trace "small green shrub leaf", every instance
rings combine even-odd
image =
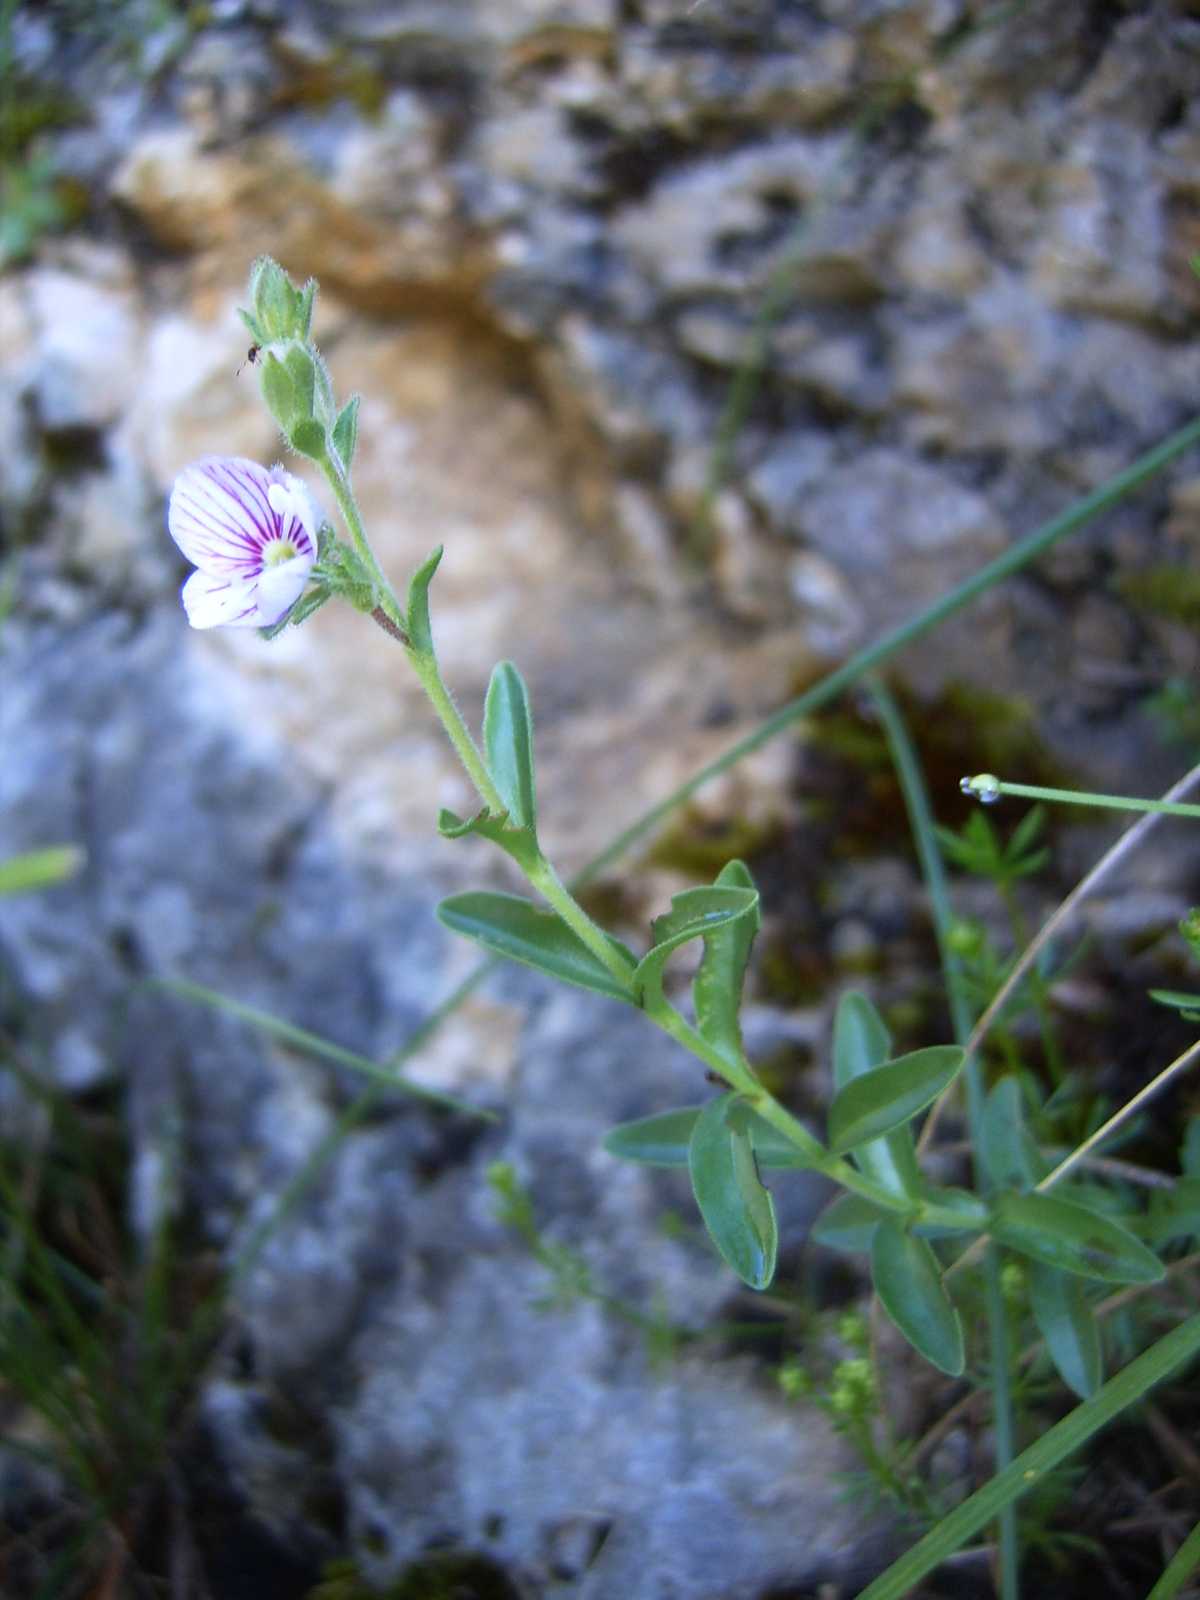
[[[1080,1278],[1037,1261],[1030,1264],[1029,1282],[1033,1315],[1056,1368],[1066,1384],[1082,1399],[1088,1399],[1103,1382],[1103,1361],[1099,1329]]]
[[[892,1217],[886,1217],[877,1224],[871,1248],[873,1282],[885,1310],[902,1334],[926,1360],[952,1377],[961,1374],[966,1364],[961,1320],[943,1284],[941,1268],[929,1244],[905,1231]]]
[[[684,1167],[688,1165],[688,1150],[693,1129],[702,1108],[696,1106],[656,1114],[617,1126],[604,1137],[603,1146],[610,1153],[621,1158],[659,1167]],[[796,1169],[810,1165],[799,1150],[788,1142],[773,1127],[743,1105],[735,1105],[730,1113],[731,1127],[749,1134],[759,1166],[771,1169]]]
[[[647,1165],[666,1168],[687,1167],[691,1136],[702,1107],[682,1108],[641,1118],[615,1127],[603,1138],[603,1148],[613,1156]]]
[[[704,1106],[697,1117],[690,1140],[688,1165],[693,1188],[704,1224],[722,1257],[744,1282],[758,1291],[767,1288],[774,1277],[779,1233],[772,1198],[759,1179],[750,1137],[730,1126],[729,1113],[736,1097],[726,1094]]]
[[[982,1124],[981,1157],[990,1182],[998,1188],[1032,1189],[1046,1174],[1049,1169],[1025,1123],[1021,1084],[1016,1075],[1010,1074],[998,1080],[987,1096]]]
[[[493,670],[487,692],[484,711],[484,746],[488,769],[513,822],[532,831],[536,826],[536,808],[531,710],[525,682],[513,663],[503,660]]]
[[[406,631],[412,650],[418,654],[433,655],[433,650],[429,609],[429,588],[443,555],[443,547],[439,545],[410,579],[406,608],[407,623]]]
[[[557,979],[635,1004],[632,987],[623,986],[556,913],[518,896],[487,891],[471,891],[449,897],[440,904],[436,913],[444,926],[473,940],[494,953],[525,963]],[[632,981],[632,956],[618,940],[609,941],[630,965]]]
[[[833,1038],[833,1078],[835,1089],[841,1089],[856,1078],[875,1070],[887,1061],[891,1052],[891,1040],[886,1026],[872,1002],[860,992],[850,990],[841,997],[836,1011]]]
[[[746,968],[760,923],[760,914],[756,887],[749,871],[741,861],[728,862],[718,875],[715,886],[743,891],[754,895],[754,901],[743,915],[733,917],[714,931],[704,935],[704,953],[693,983],[693,990],[697,1027],[704,1038],[729,1060],[740,1063],[744,1055],[740,1022],[740,1009]]]
[[[987,1227],[997,1242],[1046,1265],[1109,1283],[1149,1283],[1161,1280],[1165,1271],[1158,1257],[1121,1224],[1084,1206],[1051,1194],[1002,1192],[995,1196]]]
[[[856,1194],[846,1192],[834,1199],[818,1217],[811,1231],[811,1236],[814,1241],[828,1248],[848,1253],[863,1253],[871,1249],[875,1228],[889,1214]]]
[[[829,1110],[829,1144],[834,1153],[845,1153],[880,1137],[898,1127],[904,1126],[939,1095],[958,1073],[965,1059],[963,1050],[956,1046],[933,1046],[902,1056],[850,1081],[836,1093]]]
[[[738,919],[757,918],[759,897],[754,889],[719,885],[685,890],[673,897],[671,910],[654,921],[652,929],[653,945],[638,965],[634,978],[635,992],[651,1004],[662,1000],[663,975],[670,956],[684,944],[694,939],[711,937]]]
[[[842,996],[836,1012],[833,1039],[833,1074],[835,1089],[842,1089],[855,1080],[876,1071],[887,1062],[892,1047],[889,1033],[873,1003],[861,993],[851,991]],[[911,1129],[901,1127],[882,1137],[855,1148],[853,1159],[862,1172],[893,1193],[913,1199],[919,1192],[921,1181]]]

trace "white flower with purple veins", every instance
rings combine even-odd
[[[279,622],[299,599],[317,556],[318,514],[305,484],[278,466],[267,469],[245,458],[208,457],[185,468],[175,481],[168,509],[168,531],[184,555],[197,569],[183,585],[181,598],[191,626],[202,629],[220,626],[267,627]]]

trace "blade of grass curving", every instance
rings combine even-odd
[[[871,673],[866,680],[884,731],[901,789],[930,904],[956,1039],[965,1045],[970,1036],[973,1019],[964,989],[961,964],[950,948],[949,934],[952,912],[945,869],[921,767],[897,703],[880,680]],[[999,1252],[989,1243],[983,1249],[985,1305],[993,1399],[994,1454],[997,1471],[1004,1471],[1012,1460],[1015,1447],[1015,1424],[1011,1385],[1011,1353],[1006,1310],[1001,1286]],[[985,1098],[982,1077],[975,1053],[969,1053],[963,1069],[976,1189],[982,1194],[988,1181],[978,1153],[981,1149]],[[999,1513],[1000,1580],[1002,1600],[1017,1600],[1019,1589],[1019,1539],[1015,1508],[1006,1504]]]
[[[1147,1600],[1173,1600],[1187,1581],[1200,1566],[1200,1521],[1193,1528],[1147,1596]]]
[[[456,1097],[426,1087],[400,1076],[388,1067],[257,1008],[185,979],[151,979],[153,985],[201,1002],[251,1025],[301,1051],[349,1068],[388,1088],[401,1091],[445,1108],[489,1121],[499,1120],[496,1113],[484,1110]],[[439,1021],[450,1013],[440,1007],[434,1015]],[[418,1031],[422,1038],[428,1036],[423,1025]]]
[[[858,1600],[903,1600],[920,1580],[962,1547],[971,1537],[1077,1451],[1099,1431],[1158,1384],[1200,1353],[1200,1313],[1193,1315],[1109,1380],[1093,1398],[1079,1405],[972,1496],[948,1513],[935,1528],[858,1595]]]

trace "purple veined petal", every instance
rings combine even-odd
[[[189,466],[177,477],[171,493],[168,514],[168,530],[183,554],[204,573],[248,581],[261,570],[263,545],[279,537],[280,518],[269,502],[268,493],[272,482],[270,473],[258,464],[243,458],[208,457]]]
[[[301,552],[309,551],[315,556],[317,545],[317,532],[320,516],[306,484],[277,465],[271,469],[271,482],[268,489],[268,501],[278,520],[281,537],[291,540]]]
[[[265,567],[257,583],[257,617],[260,626],[270,626],[279,621],[291,608],[299,598],[315,560],[311,553],[300,553],[287,561]]]
[[[233,580],[196,570],[183,585],[181,599],[190,624],[195,629],[205,629],[221,626],[260,626],[257,580]]]

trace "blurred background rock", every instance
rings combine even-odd
[[[464,783],[389,639],[333,608],[269,645],[247,634],[190,635],[176,601],[184,567],[163,528],[173,474],[204,452],[277,457],[235,308],[258,253],[322,284],[315,331],[341,394],[363,394],[355,485],[382,562],[397,582],[442,542],[434,621],[446,674],[473,717],[496,658],[514,656],[533,690],[545,843],[565,873],[827,667],[926,604],[1191,417],[1196,408],[1200,17],[1194,5],[935,0],[157,0],[9,4],[4,7],[0,317],[0,522],[8,610],[0,634],[0,855],[59,841],[86,848],[87,872],[70,887],[0,907],[8,1025],[51,1080],[75,1096],[110,1097],[129,1135],[130,1226],[143,1237],[157,1214],[168,1129],[183,1153],[173,1204],[223,1253],[264,1216],[359,1086],[212,1015],[136,987],[144,977],[182,973],[378,1058],[399,1047],[471,960],[439,932],[431,908],[448,888],[509,879],[485,851],[434,839],[437,808],[470,806]],[[240,1355],[214,1372],[199,1408],[241,1504],[310,1570],[346,1549],[375,1577],[393,1577],[433,1541],[482,1552],[520,1593],[701,1597],[850,1587],[875,1558],[854,1511],[834,1506],[830,1438],[743,1354],[655,1369],[637,1339],[589,1304],[547,1316],[532,1306],[544,1273],[494,1220],[482,1168],[499,1155],[516,1163],[549,1227],[618,1291],[692,1327],[746,1305],[700,1240],[654,1227],[682,1189],[609,1162],[597,1140],[610,1122],[703,1094],[693,1066],[631,1020],[509,973],[467,1004],[413,1061],[414,1076],[505,1111],[503,1129],[481,1134],[396,1098],[344,1144],[234,1305]],[[1186,759],[1146,707],[1168,682],[1196,679],[1200,478],[1194,456],[905,654],[894,668],[951,821],[957,773],[1018,759],[1008,774],[1156,793]],[[600,889],[633,935],[671,892],[741,852],[761,871],[768,919],[756,1028],[797,1101],[820,1106],[823,1029],[841,977],[864,971],[919,1029],[944,1025],[931,994],[929,929],[887,777],[847,762],[845,725],[777,740],[697,796],[633,874],[618,865]],[[1176,839],[1095,921],[1125,952],[1152,943],[1187,905],[1197,860]],[[797,1182],[789,1199],[792,1279],[819,1191]],[[284,1394],[306,1420],[282,1444],[264,1422]],[[1066,867],[1099,851],[1095,827],[1062,841]],[[32,1113],[8,1079],[0,1097],[14,1126]]]

